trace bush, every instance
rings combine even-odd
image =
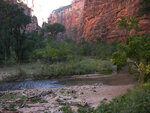
[[[143,16],[145,14],[150,14],[150,4],[149,0],[141,0],[140,3],[140,7],[138,12],[140,16]]]
[[[74,59],[75,57],[86,56],[95,57],[93,58],[108,59],[112,54],[112,53],[116,51],[117,42],[113,42],[109,44],[104,43],[100,43],[100,42],[95,44],[92,42],[85,41],[84,39],[81,39],[78,43],[74,40],[70,38],[65,38],[64,41],[57,41],[53,39],[47,41],[46,46],[44,48],[38,49],[32,52],[31,56],[30,57],[31,61],[34,60],[40,59],[45,62],[51,63],[64,61],[68,61]]]
[[[16,72],[11,74],[12,75],[8,75],[4,76],[2,80],[5,82],[16,81],[20,80],[18,81],[22,80],[25,80],[27,75],[26,76],[26,72],[20,67],[17,67]]]
[[[37,78],[51,78],[61,76],[77,75],[88,74],[98,73],[103,74],[111,74],[113,70],[111,63],[107,61],[103,61],[99,60],[86,58],[87,59],[78,59],[67,62],[56,63],[48,66],[42,66],[39,73],[38,74],[34,74],[34,76],[32,76],[36,79]]]
[[[102,102],[99,107],[98,107],[96,111],[98,112],[96,113],[149,113],[150,109],[150,84],[149,84],[145,86],[139,86],[134,88],[133,91],[128,91],[128,93],[124,95],[118,96],[120,97],[115,98],[110,102],[108,103]]]
[[[63,113],[74,113],[70,106],[69,105],[65,105],[67,106],[63,106],[61,109],[60,107],[60,111],[63,111]]]

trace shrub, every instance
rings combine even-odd
[[[27,75],[26,76],[26,72],[19,66],[18,68],[17,66],[16,72],[11,74],[12,75],[8,75],[4,76],[2,80],[5,82],[15,81],[20,80],[18,81],[23,80],[25,80]]]
[[[42,66],[40,73],[36,75],[35,73],[33,77],[36,79],[37,78],[42,78],[40,79],[47,78],[53,78],[61,76],[77,75],[88,74],[92,74],[96,73],[105,74],[111,74],[113,70],[111,63],[107,61],[103,61],[99,60],[86,58],[87,59],[80,59],[74,60],[67,62],[56,63],[48,66],[49,65],[45,66]]]
[[[63,113],[74,113],[70,106],[68,105],[63,106],[61,109],[60,107],[60,111],[63,111]]]
[[[120,97],[115,98],[111,101],[108,103],[102,102],[98,108],[96,109],[97,113],[149,113],[150,109],[150,84],[146,85],[148,86],[139,86],[134,88],[133,91],[128,91],[128,93],[124,95],[118,96]]]

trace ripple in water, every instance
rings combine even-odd
[[[4,83],[0,83],[0,91],[12,90],[21,89],[28,88],[26,89],[35,88],[52,88],[59,87],[63,87],[63,85],[57,84],[59,82],[55,80],[54,81],[50,80],[37,81],[33,81],[27,80],[29,81],[17,82]]]

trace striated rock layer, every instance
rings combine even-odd
[[[73,5],[66,6],[53,11],[53,12],[48,19],[50,24],[52,24],[56,22],[62,24],[66,27],[66,32],[65,34],[76,39],[80,39],[78,38],[83,37],[87,40],[94,40],[97,38],[101,38],[108,41],[117,40],[120,42],[124,42],[126,38],[125,31],[117,28],[117,24],[118,18],[119,20],[121,16],[126,16],[130,15],[132,17],[137,16],[139,21],[140,33],[149,32],[150,32],[150,15],[145,15],[142,17],[138,17],[139,1],[141,0],[73,0],[75,1],[71,4]]]
[[[49,24],[58,23],[62,24],[64,25],[66,29],[66,33],[63,35],[67,35],[76,39],[78,39],[82,36],[83,22],[83,16],[84,6],[85,0],[74,0],[72,4],[64,7],[62,7],[58,9],[53,11],[53,12],[48,19],[49,23]],[[62,36],[61,34],[60,38]]]
[[[139,27],[141,31],[140,33],[149,32],[150,32],[150,15],[148,16],[138,17],[138,12],[137,14],[139,7],[139,1],[141,0],[86,0],[85,4],[84,13],[84,22],[83,35],[86,39],[91,38],[89,39],[93,40],[100,37],[102,38],[106,38],[106,40],[116,40],[116,39],[121,42],[124,42],[126,38],[123,30],[117,29],[117,27],[116,27],[118,19],[122,16],[126,16],[130,15],[131,17],[136,16],[137,16],[139,21]]]

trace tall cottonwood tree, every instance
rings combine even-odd
[[[21,62],[22,61],[23,51],[23,45],[25,41],[26,37],[25,38],[26,34],[25,31],[27,24],[29,24],[31,21],[31,17],[24,14],[24,9],[20,7],[16,4],[5,2],[2,0],[0,0],[0,26],[1,24],[0,31],[0,39],[3,46],[2,47],[1,54],[3,53],[4,55],[5,63],[10,54],[11,50],[11,49],[15,51],[16,58],[17,62]]]

